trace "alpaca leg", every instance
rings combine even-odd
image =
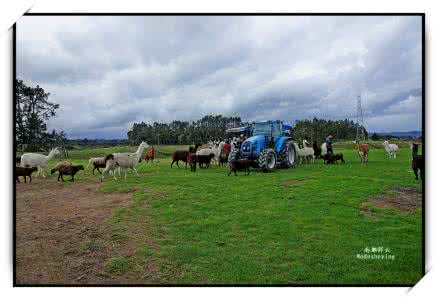
[[[138,177],[139,176],[140,176],[136,168],[134,167],[133,169]]]
[[[414,173],[415,175],[415,179],[418,180],[418,169],[417,168],[413,168]]]
[[[26,180],[26,176],[24,176],[24,180],[26,184],[27,183]]]
[[[109,161],[106,165],[105,169],[102,171],[101,176],[101,182],[103,182],[103,180],[106,174],[110,172],[111,171],[110,167],[111,168]],[[112,175],[114,175],[113,173]]]

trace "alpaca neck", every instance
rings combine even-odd
[[[414,159],[418,158],[418,149],[417,151],[413,150],[412,152],[412,156]]]
[[[137,150],[136,153],[137,157],[141,156],[141,155],[144,150],[144,146],[142,145],[140,145]]]
[[[49,152],[49,154],[47,155],[47,159],[50,160],[55,156],[55,155],[54,151],[53,151]]]

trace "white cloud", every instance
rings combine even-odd
[[[366,123],[369,131],[389,130],[393,131],[418,129],[421,122],[421,17],[350,17],[314,16],[184,17],[159,16],[129,17],[81,17],[25,16],[17,23],[17,71],[20,78],[31,84],[38,84],[51,93],[51,100],[60,104],[60,110],[56,118],[49,122],[50,127],[61,128],[72,136],[95,137],[125,137],[127,129],[134,121],[167,121],[175,119],[194,120],[208,113],[239,114],[246,119],[261,119],[276,118],[290,121],[303,118],[354,118],[358,93],[362,95]]]

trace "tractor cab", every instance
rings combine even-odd
[[[267,146],[273,149],[279,140],[279,138],[290,135],[290,131],[292,126],[284,124],[282,121],[277,120],[275,121],[269,121],[255,122],[253,126],[253,136],[262,136],[266,139]]]
[[[296,163],[296,152],[292,142],[291,134],[292,126],[285,124],[279,120],[272,120],[268,121],[254,122],[252,125],[252,136],[241,143],[240,156],[245,158],[257,160],[261,168],[270,172],[275,166],[293,167]]]
[[[258,157],[265,148],[269,148],[276,149],[277,152],[280,151],[283,145],[284,141],[288,138],[291,127],[290,125],[283,124],[283,122],[278,120],[273,121],[266,121],[254,122],[252,126],[252,136],[244,141],[242,144],[242,155],[248,157]]]

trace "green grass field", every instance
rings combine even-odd
[[[411,154],[409,148],[403,148],[397,160],[388,160],[383,149],[372,149],[368,165],[361,165],[357,155],[352,149],[334,149],[345,154],[346,164],[324,165],[320,159],[313,165],[300,165],[294,169],[279,169],[272,173],[252,172],[250,176],[226,176],[229,168],[216,166],[193,173],[183,168],[170,168],[170,160],[166,157],[152,164],[141,163],[138,168],[141,178],[129,173],[127,181],[106,178],[100,190],[106,192],[134,192],[132,206],[116,209],[109,221],[112,229],[110,240],[98,241],[92,245],[111,245],[112,257],[105,264],[105,272],[111,276],[130,278],[137,283],[188,284],[415,284],[422,276],[422,213],[420,208],[413,212],[404,212],[394,209],[379,209],[366,202],[372,197],[384,193],[390,193],[392,188],[398,186],[421,188],[421,181],[416,181],[410,167]],[[129,149],[115,148],[70,151],[69,155],[74,162],[86,165],[89,157]],[[357,254],[363,254],[365,248],[372,248],[383,247],[395,256],[394,260],[366,260],[357,258]],[[77,183],[99,181],[99,177],[85,171],[76,176]],[[161,147],[162,152],[172,152],[176,147]],[[364,204],[369,210],[363,210]]]

